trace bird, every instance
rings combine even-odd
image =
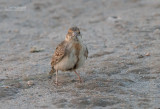
[[[77,72],[76,70],[84,65],[85,62],[88,57],[88,51],[87,47],[83,42],[81,33],[79,28],[75,26],[70,28],[69,29],[64,41],[63,41],[59,44],[58,45],[55,50],[51,60],[51,68],[52,68],[50,72],[49,73],[49,78],[51,79],[54,73],[56,73],[56,78],[55,82],[57,86],[58,84],[58,71],[74,71],[78,78],[80,83],[82,83],[82,80],[80,76]]]

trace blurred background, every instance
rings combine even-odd
[[[23,109],[32,108],[109,108],[140,109],[140,108],[151,109],[160,109],[160,84],[159,86],[160,78],[160,25],[160,0],[14,0],[8,1],[4,0],[0,0],[0,81],[0,108],[25,108]],[[63,85],[57,88],[52,85],[48,84],[48,80],[46,77],[51,68],[50,67],[50,61],[56,47],[61,41],[63,41],[68,30],[71,26],[78,26],[81,31],[84,43],[86,44],[89,50],[89,57],[84,67],[78,70],[85,82],[84,84],[78,84],[74,82],[75,77],[74,73],[65,73],[61,72],[59,77]]]

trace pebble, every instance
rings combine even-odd
[[[30,53],[40,52],[44,50],[43,48],[39,49],[35,47],[33,47],[30,49]]]
[[[31,81],[27,81],[27,85],[30,86],[34,85],[34,82],[30,80]]]
[[[144,56],[143,55],[139,55],[138,58],[143,58]]]
[[[110,16],[112,17],[108,17],[107,21],[111,23],[112,22],[113,23],[117,22],[121,20],[121,17],[117,16]]]
[[[150,53],[149,52],[144,55],[146,56],[150,56]]]
[[[160,32],[160,29],[155,29],[153,33],[156,34],[158,34],[159,36]]]

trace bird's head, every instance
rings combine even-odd
[[[79,41],[82,37],[80,31],[81,30],[77,27],[71,27],[68,31],[67,35],[66,36],[66,40],[69,41]]]

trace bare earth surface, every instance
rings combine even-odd
[[[78,108],[82,109],[86,108],[103,109],[159,109],[160,107],[160,0],[33,0],[12,0],[7,2],[7,0],[1,0],[0,3],[0,81],[0,109],[36,109],[67,108]],[[80,27],[84,42],[88,46],[89,52],[89,57],[84,67],[77,69],[84,81],[81,85],[76,79],[77,78],[74,72],[59,72],[59,76],[58,78],[61,83],[58,87],[53,83],[47,77],[50,70],[50,63],[51,57],[58,43],[60,43],[65,38],[68,28],[75,25]],[[55,81],[55,75],[53,78],[53,82]]]

